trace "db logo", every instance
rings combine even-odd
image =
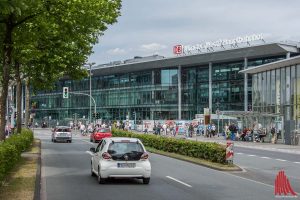
[[[282,198],[286,197],[291,198],[297,198],[297,193],[295,193],[291,186],[289,181],[287,177],[284,172],[285,171],[279,171],[275,180],[275,197],[278,198]]]
[[[181,45],[177,45],[173,47],[173,53],[179,55],[177,54],[182,54],[183,52],[183,46]]]

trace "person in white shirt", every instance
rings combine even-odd
[[[81,134],[83,134],[85,130],[85,125],[83,124],[80,125],[80,130]]]
[[[164,133],[164,135],[167,135],[167,125],[165,124],[163,124],[163,128],[162,126]]]

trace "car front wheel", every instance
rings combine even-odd
[[[150,178],[143,178],[143,184],[149,184],[150,180]]]

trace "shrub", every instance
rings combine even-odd
[[[202,142],[183,140],[173,138],[169,138],[153,135],[142,134],[138,134],[126,131],[115,129],[113,129],[112,133],[114,137],[130,137],[139,138],[143,142],[145,146],[148,146],[160,150],[173,153],[177,153],[183,155],[203,159],[208,160],[214,162],[225,164],[226,162],[226,150],[225,146],[216,143]]]
[[[14,166],[21,156],[21,153],[26,150],[30,147],[33,141],[33,133],[31,130],[27,129],[22,129],[21,134],[15,134],[10,137],[4,141],[0,141],[0,182],[4,178],[8,171],[10,171]]]

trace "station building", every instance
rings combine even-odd
[[[270,63],[278,63],[287,64],[300,54],[299,43],[280,42],[282,43],[265,43],[252,46],[237,47],[228,49],[222,49],[217,51],[201,52],[190,55],[184,55],[167,58],[158,55],[147,57],[137,57],[121,62],[114,62],[97,66],[91,69],[91,89],[92,95],[96,102],[96,109],[102,119],[114,119],[123,120],[127,118],[141,120],[190,120],[195,118],[195,114],[203,113],[204,108],[209,108],[213,114],[218,111],[227,112],[261,112],[268,114],[279,112],[299,120],[299,114],[294,113],[295,103],[286,107],[286,103],[290,103],[300,96],[299,89],[295,89],[295,85],[299,85],[299,79],[295,79],[300,67],[295,65],[269,70]],[[78,81],[62,79],[56,83],[53,91],[40,91],[30,98],[35,107],[36,119],[42,119],[46,116],[59,120],[70,119],[76,113],[81,118],[88,118],[90,111],[89,96],[72,95],[67,99],[62,98],[63,87],[69,87],[69,91],[90,94],[90,79],[88,78]]]

